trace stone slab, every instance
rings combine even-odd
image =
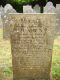
[[[11,25],[12,27],[13,25],[13,29],[11,33],[11,48],[12,56],[13,72],[13,80],[50,80],[51,65],[52,59],[52,53],[54,38],[55,31],[55,27],[56,19],[55,14],[11,14],[9,15],[10,19],[14,21]],[[32,17],[33,15],[33,19]]]

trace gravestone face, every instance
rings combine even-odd
[[[23,6],[23,13],[36,13],[30,5],[25,5],[27,6]]]
[[[33,9],[36,13],[40,13],[40,6],[38,4],[34,6]]]
[[[13,28],[14,27],[12,32],[11,33],[11,44],[12,56],[13,72],[13,80],[50,80],[51,63],[52,59],[52,52],[54,37],[55,29],[55,25],[56,21],[55,14],[10,14],[9,16],[11,20],[14,20],[14,23],[11,24],[11,27],[13,24]],[[32,17],[33,15],[33,19]]]
[[[57,22],[56,33],[58,35],[60,35],[60,4],[56,4],[56,10],[57,18]]]
[[[55,13],[56,11],[55,7],[54,7],[52,2],[48,1],[50,2],[47,2],[46,6],[44,8],[44,13]]]
[[[11,29],[9,25],[10,23],[8,19],[9,12],[10,13],[16,13],[16,10],[14,9],[13,8],[10,4],[6,4],[6,6],[4,8],[4,13],[5,13],[3,17],[3,38],[6,39],[10,39],[10,31]]]

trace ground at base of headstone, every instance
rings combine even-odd
[[[12,77],[7,77],[7,78],[5,78],[4,80],[37,80],[37,79],[12,79]],[[60,79],[52,78],[52,79],[39,79],[39,80],[59,80]],[[3,80],[3,79],[2,80]]]
[[[19,79],[16,78],[12,80],[54,80],[50,78],[46,79],[48,78],[44,79],[38,78],[40,79],[32,78],[27,78]]]

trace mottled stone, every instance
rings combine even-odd
[[[13,80],[50,80],[51,65],[52,59],[52,53],[53,45],[55,30],[55,22],[56,24],[55,14],[11,14],[9,15],[10,19],[14,21],[15,22],[10,25],[13,26],[13,31],[11,33],[11,48],[12,56],[13,72]]]
[[[54,7],[52,2],[48,1],[50,2],[47,2],[46,6],[44,8],[44,13],[55,13],[56,12],[56,8]]]

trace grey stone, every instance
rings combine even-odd
[[[36,13],[40,13],[40,7],[37,3],[33,8],[33,9]]]
[[[27,6],[23,6],[23,13],[36,13],[30,5],[25,5]]]
[[[10,14],[9,16],[10,20],[11,20],[15,21],[9,26],[13,26],[13,29],[11,33],[11,48],[12,56],[13,72],[13,79],[16,80],[50,80],[51,64],[52,60],[52,56],[53,44],[55,32],[56,22],[56,15],[54,14]],[[33,19],[32,17],[33,15]]]
[[[46,6],[44,8],[44,13],[55,13],[56,12],[56,8],[54,7],[52,2],[48,1],[50,2],[47,2]]]
[[[60,4],[56,4],[56,10],[57,18],[57,22],[56,33],[58,35],[60,35]]]
[[[0,23],[4,17],[4,9],[1,4],[0,9],[0,21],[1,19]]]
[[[3,8],[4,7],[0,6],[0,28],[3,28],[2,21],[1,16],[2,18],[3,12]]]
[[[4,9],[1,4],[0,9],[0,16],[2,16],[4,15]],[[1,18],[2,17],[0,17],[0,18]]]
[[[59,9],[60,9],[60,4],[56,4],[56,8]]]
[[[12,6],[11,4],[6,4],[4,8],[4,12],[7,13],[16,13],[16,11]]]
[[[10,31],[11,29],[9,25],[10,23],[8,19],[9,12],[10,13],[17,13],[15,9],[9,4],[6,4],[4,8],[4,15],[2,19],[3,19],[3,39],[7,39],[5,40],[10,39]]]

